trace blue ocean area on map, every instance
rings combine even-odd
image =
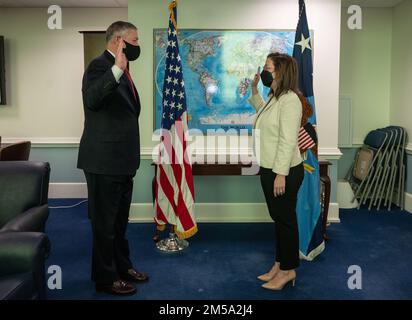
[[[282,52],[292,55],[295,35],[295,31],[253,31],[187,30],[181,29],[178,33],[180,56],[182,63],[188,110],[189,128],[196,128],[206,133],[208,129],[237,129],[247,129],[251,131],[256,111],[249,105],[247,101],[251,94],[251,82],[259,66],[263,68],[267,55],[271,52]],[[162,109],[162,91],[164,78],[165,58],[167,43],[167,29],[154,29],[155,69],[155,121],[156,128],[160,128]],[[263,97],[267,95],[268,89],[260,85],[259,89]]]

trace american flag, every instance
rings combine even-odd
[[[162,131],[157,167],[155,189],[155,220],[157,224],[158,230],[163,230],[166,224],[172,225],[177,236],[181,239],[189,238],[197,232],[197,227],[194,216],[194,188],[192,172],[185,135],[188,129],[188,121],[185,88],[182,65],[177,36],[177,1],[172,1],[169,6],[170,15],[168,33],[168,40],[166,54],[164,83],[163,87]]]
[[[317,142],[317,137],[316,132],[313,126],[309,123],[307,123],[307,124],[300,128],[298,140],[298,145],[301,153],[305,152],[315,146]]]

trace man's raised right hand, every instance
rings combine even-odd
[[[124,44],[123,39],[121,39],[118,46],[115,58],[115,65],[119,67],[120,69],[124,70],[128,67],[127,66],[128,61],[123,51],[123,48]]]

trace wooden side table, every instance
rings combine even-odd
[[[330,238],[326,234],[329,207],[331,188],[331,182],[330,178],[328,174],[328,166],[332,164],[328,161],[320,160],[319,163],[320,176],[321,186],[321,211],[323,222],[323,236],[326,241]]]

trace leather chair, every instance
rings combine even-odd
[[[7,162],[0,162],[0,232],[9,231],[19,231],[44,232],[45,223],[49,213],[47,204],[48,198],[48,190],[50,171],[49,163],[40,162],[18,161]]]
[[[1,149],[0,152],[0,161],[27,161],[29,158],[31,147],[31,142],[29,141],[24,141],[22,142],[14,143],[6,146]]]
[[[0,299],[41,299],[46,297],[44,261],[47,257],[50,249],[48,237],[44,234],[45,224],[49,213],[47,204],[50,169],[49,163],[41,162],[17,161],[10,162],[6,161],[0,161],[0,284]]]
[[[49,240],[46,234],[35,232],[0,232],[0,300],[27,300],[42,299],[46,298],[45,260],[48,255],[50,248]]]

